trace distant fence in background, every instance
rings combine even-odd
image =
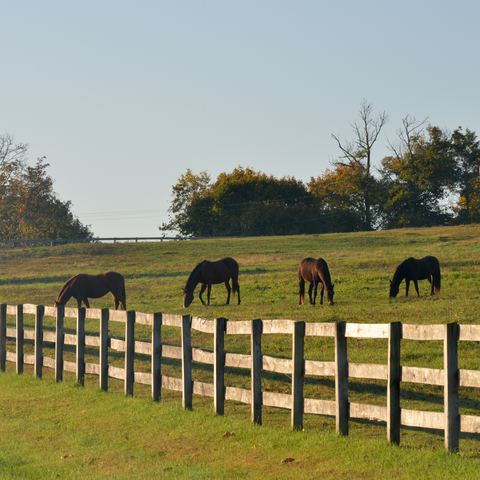
[[[76,373],[77,382],[83,386],[85,374],[98,375],[100,388],[108,391],[108,377],[124,381],[124,394],[133,395],[134,383],[150,386],[153,400],[160,401],[162,388],[181,392],[183,408],[191,409],[194,394],[213,398],[214,411],[223,415],[225,401],[229,400],[251,405],[251,421],[262,424],[262,406],[290,409],[292,429],[302,429],[304,413],[336,417],[336,432],[347,436],[349,420],[357,418],[386,423],[388,441],[398,444],[400,440],[400,427],[444,430],[446,451],[458,451],[460,432],[480,434],[480,416],[459,415],[459,386],[480,388],[480,371],[458,369],[458,343],[464,341],[480,342],[480,326],[452,324],[442,325],[410,325],[394,322],[389,324],[319,323],[285,320],[228,321],[223,318],[207,320],[186,315],[150,314],[126,311],[2,304],[0,308],[0,370],[5,371],[7,362],[15,362],[17,374],[23,373],[24,364],[33,365],[36,377],[42,377],[42,368],[54,368],[56,381],[63,381],[63,370]],[[444,412],[411,410],[400,407],[401,384],[405,382],[444,386]],[[401,366],[401,340],[418,341],[439,341],[443,342],[444,366],[440,369]],[[387,364],[361,364],[348,362],[347,338],[387,340],[388,344]],[[348,378],[386,380],[386,406],[364,404],[349,402]],[[314,361],[305,359],[305,341],[306,337],[331,337],[334,343],[334,361]],[[335,378],[335,401],[304,397],[304,383],[307,376]],[[292,342],[291,358],[277,358],[262,354],[262,335],[290,335]],[[284,374],[291,378],[291,394],[262,390],[262,371]],[[249,370],[250,389],[225,386],[226,367]],[[243,335],[249,337],[250,354],[225,352],[225,335]],[[192,375],[196,363],[213,365],[213,383],[194,381]],[[179,328],[181,346],[162,345],[162,326]],[[162,358],[177,359],[181,365],[181,378],[162,375]],[[213,350],[192,347],[192,330],[213,336]],[[125,339],[109,338],[108,321],[125,323]],[[134,354],[148,355],[150,359],[142,363],[150,373],[134,370]],[[147,326],[149,341],[135,341],[135,324]],[[85,346],[98,348],[98,363],[85,362]],[[114,366],[109,363],[109,350],[124,352],[124,359]],[[99,320],[98,331],[85,335],[85,319]],[[63,333],[65,318],[76,319],[76,334]],[[76,361],[64,361],[64,345],[75,345],[75,354],[69,353]],[[55,331],[43,329],[44,315],[55,320]],[[33,355],[24,353],[24,342],[28,342]],[[15,328],[7,328],[7,316],[11,325],[15,321]]]
[[[195,238],[187,237],[169,237],[164,236],[160,237],[127,237],[91,238],[69,239],[42,239],[20,240],[0,240],[0,248],[28,247],[41,246],[50,246],[73,243],[115,243],[128,242],[132,243],[145,242],[181,241],[192,240]]]

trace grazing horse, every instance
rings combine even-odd
[[[390,282],[390,297],[395,298],[399,291],[399,286],[404,278],[406,282],[406,296],[408,296],[410,281],[413,281],[417,294],[419,297],[418,280],[423,280],[427,279],[431,285],[431,295],[440,294],[441,278],[439,262],[437,258],[432,256],[427,256],[417,260],[412,257],[408,258],[399,265],[396,270],[393,278]]]
[[[86,307],[90,308],[88,298],[99,298],[104,296],[110,291],[113,295],[116,310],[121,302],[123,310],[126,310],[126,299],[124,278],[121,274],[111,271],[96,275],[78,274],[68,280],[61,290],[54,306],[65,305],[72,296],[77,300],[78,308],[81,308],[82,300]]]
[[[226,304],[229,304],[231,291],[233,288],[233,296],[238,293],[238,304],[240,304],[240,288],[238,283],[239,267],[237,262],[232,258],[226,257],[214,262],[205,260],[197,265],[191,273],[187,281],[186,286],[183,291],[183,303],[184,307],[188,307],[192,303],[194,296],[194,291],[197,285],[201,282],[201,288],[199,293],[199,297],[203,305],[206,305],[202,298],[203,293],[208,287],[207,294],[208,306],[210,303],[210,296],[212,284],[224,283],[227,290],[227,299]],[[232,279],[232,289],[230,286],[229,280]]]
[[[320,258],[316,260],[314,258],[308,257],[301,262],[298,268],[299,287],[300,299],[300,305],[304,305],[305,285],[305,281],[310,283],[308,294],[309,292],[310,304],[315,305],[318,284],[321,283],[321,295],[320,304],[323,304],[324,289],[327,291],[327,299],[329,305],[333,305],[334,289],[334,284],[331,283],[331,279],[327,263],[324,259]],[[312,291],[314,287],[314,291],[313,302],[312,299]]]

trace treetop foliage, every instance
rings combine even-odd
[[[26,161],[28,145],[16,143],[13,137],[7,134],[0,137],[0,240],[91,238],[93,235],[88,226],[84,226],[71,212],[71,201],[63,202],[56,195],[53,189],[53,180],[47,173],[48,163],[45,163],[45,158],[38,158],[35,166],[29,166]]]
[[[230,173],[224,172],[213,183],[206,170],[195,175],[189,168],[173,187],[173,199],[170,209],[170,221],[159,228],[163,231],[176,231],[183,235],[200,236],[241,236],[303,234],[430,226],[476,222],[480,221],[480,144],[474,132],[459,127],[452,133],[435,126],[426,125],[426,120],[418,121],[409,115],[402,120],[402,127],[397,134],[397,141],[389,144],[392,155],[382,159],[378,166],[374,166],[372,160],[373,147],[389,117],[384,113],[372,120],[372,106],[364,102],[360,111],[360,122],[353,125],[355,141],[343,142],[333,135],[340,149],[339,160],[332,163],[333,168],[311,178],[307,185],[291,176],[279,178],[239,166]]]

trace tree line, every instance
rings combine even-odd
[[[71,210],[72,205],[70,201],[61,201],[53,190],[53,179],[46,173],[49,166],[44,157],[38,158],[34,166],[29,165],[27,161],[28,144],[18,143],[12,135],[6,134],[0,136],[0,241],[7,240],[92,238],[93,234],[88,226],[83,225],[73,214]]]
[[[338,157],[325,172],[306,183],[289,176],[278,179],[270,175],[239,166],[230,173],[221,173],[214,183],[206,170],[196,174],[188,168],[172,188],[173,199],[169,211],[169,221],[160,227],[161,231],[175,231],[183,235],[197,236],[278,235],[362,231],[408,227],[426,227],[480,222],[480,143],[473,131],[459,127],[452,132],[427,123],[427,119],[419,121],[410,116],[405,117],[394,141],[388,142],[390,155],[383,158],[377,166],[373,161],[374,148],[383,128],[388,121],[388,115],[384,112],[373,118],[372,106],[364,101],[361,105],[358,121],[352,124],[353,140],[344,141],[333,135],[340,152]]]

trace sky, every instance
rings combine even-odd
[[[0,4],[1,29],[0,98],[0,135],[9,134],[29,146],[29,164],[45,156],[58,198],[72,202],[72,212],[99,237],[160,237],[159,225],[167,221],[173,186],[188,168],[195,173],[207,171],[214,182],[219,174],[243,166],[280,178],[290,175],[305,182],[323,173],[341,153],[332,134],[346,141],[355,139],[351,124],[358,120],[362,101],[372,105],[374,118],[384,111],[390,117],[372,152],[377,165],[389,152],[387,148],[407,115],[451,131],[461,126],[480,134],[480,28],[480,1],[444,1],[298,0],[154,0],[84,0],[80,2],[60,0],[3,0]]]

